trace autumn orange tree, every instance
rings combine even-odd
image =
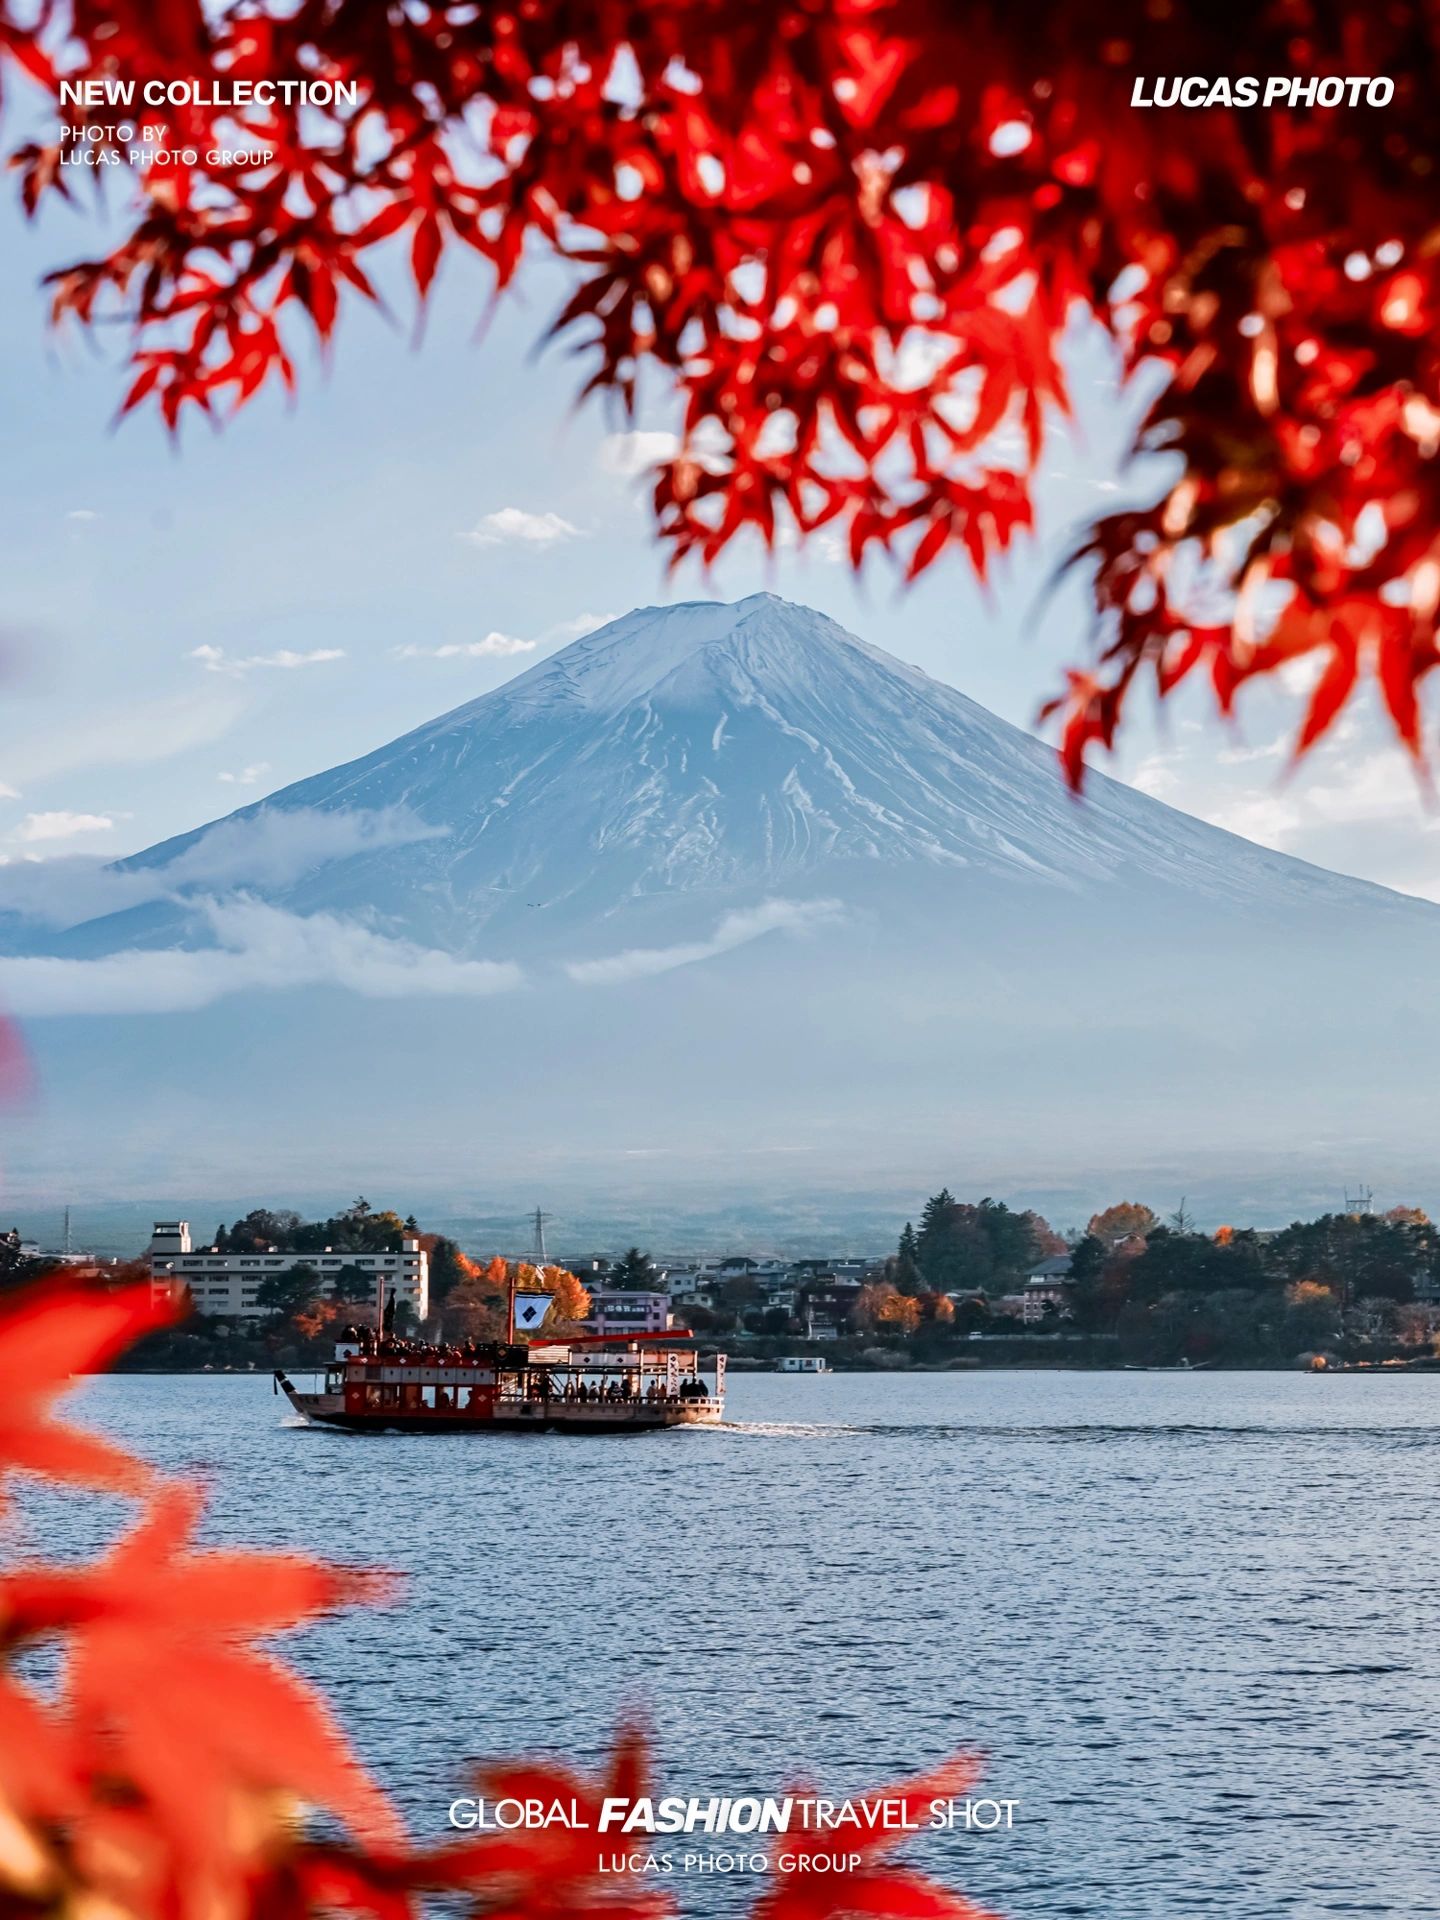
[[[0,1561],[0,1917],[10,1920],[303,1920],[322,1914],[417,1920],[429,1895],[450,1896],[444,1910],[514,1920],[667,1920],[675,1902],[635,1874],[604,1870],[615,1848],[599,1821],[604,1800],[629,1801],[649,1791],[647,1742],[636,1728],[623,1726],[607,1764],[587,1773],[555,1761],[504,1761],[481,1771],[485,1795],[575,1804],[577,1823],[417,1846],[381,1789],[359,1765],[328,1705],[262,1643],[334,1607],[386,1597],[382,1577],[289,1554],[198,1546],[201,1492],[57,1417],[54,1405],[75,1374],[95,1368],[178,1311],[140,1286],[108,1293],[43,1282],[0,1296],[0,1514],[12,1503],[20,1473],[107,1491],[140,1503],[138,1521],[91,1564]],[[791,1865],[762,1886],[755,1920],[833,1920],[863,1912],[876,1920],[987,1920],[966,1898],[888,1856],[902,1835],[877,1820],[848,1866],[817,1841],[797,1840]],[[961,1756],[927,1777],[865,1797],[924,1809],[933,1796],[961,1793],[975,1777],[975,1762]],[[38,1646],[59,1650],[58,1681],[45,1690],[26,1658]]]
[[[1139,444],[1170,455],[1147,503],[1099,518],[1083,547],[1094,581],[1097,647],[1054,702],[1073,781],[1092,742],[1110,744],[1138,675],[1164,693],[1203,670],[1224,710],[1244,682],[1300,661],[1314,684],[1297,747],[1321,735],[1362,673],[1374,673],[1401,738],[1420,752],[1419,684],[1436,663],[1440,573],[1440,363],[1437,359],[1440,14],[1423,0],[1263,0],[1239,13],[1189,0],[977,0],[487,0],[386,7],[350,0],[0,0],[0,56],[52,94],[62,79],[221,86],[298,74],[355,88],[353,105],[141,107],[129,124],[167,157],[135,175],[129,227],[111,249],[51,276],[56,320],[129,323],[133,365],[121,411],[154,405],[173,430],[189,411],[217,416],[273,384],[292,389],[305,328],[329,345],[347,305],[378,299],[374,268],[386,244],[402,251],[422,303],[455,248],[484,260],[498,292],[534,253],[558,256],[573,284],[551,330],[582,356],[583,388],[634,409],[643,375],[674,396],[676,447],[653,472],[655,523],[674,556],[712,560],[745,530],[841,533],[856,566],[879,550],[916,575],[956,548],[980,575],[1032,520],[1032,483],[1054,419],[1068,407],[1063,333],[1078,314],[1108,330],[1126,374],[1148,364],[1158,381]],[[1293,76],[1316,86],[1297,104],[1160,110],[1131,105],[1136,76]],[[70,191],[55,127],[12,153],[28,211]],[[1394,81],[1384,106],[1332,83],[1352,75]]]
[[[1085,1234],[1099,1240],[1109,1251],[1130,1243],[1143,1248],[1145,1237],[1158,1225],[1158,1216],[1146,1204],[1122,1200],[1107,1207],[1091,1216]]]
[[[494,1339],[505,1331],[504,1299],[508,1286],[548,1293],[553,1297],[541,1331],[549,1335],[568,1328],[589,1315],[591,1296],[575,1274],[557,1265],[538,1266],[523,1262],[508,1262],[498,1254],[482,1265],[456,1249],[449,1254],[457,1279],[436,1310],[437,1328],[445,1340]]]
[[[540,1333],[552,1334],[573,1326],[590,1315],[592,1297],[576,1274],[558,1265],[537,1266],[522,1263],[518,1269],[517,1282],[520,1286],[549,1294],[552,1300]]]
[[[880,1281],[862,1288],[857,1298],[855,1312],[857,1323],[882,1331],[907,1336],[913,1334],[920,1323],[922,1311],[919,1299],[903,1295],[889,1281]]]
[[[440,1338],[448,1340],[491,1339],[503,1333],[503,1311],[500,1303],[507,1277],[506,1263],[499,1256],[483,1266],[457,1248],[450,1248],[447,1254],[453,1284],[433,1309],[435,1328]]]

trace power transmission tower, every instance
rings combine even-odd
[[[544,1213],[538,1206],[533,1212],[535,1264],[539,1269],[548,1263],[545,1241],[545,1224],[552,1217]]]

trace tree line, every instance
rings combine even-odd
[[[893,1255],[856,1300],[855,1330],[922,1338],[1011,1330],[997,1307],[997,1297],[1013,1291],[1046,1255],[1068,1253],[1069,1273],[1056,1276],[1060,1298],[1047,1304],[1041,1326],[1116,1343],[1124,1359],[1212,1361],[1237,1364],[1288,1363],[1307,1353],[1411,1351],[1435,1345],[1435,1316],[1427,1304],[1440,1289],[1440,1232],[1421,1209],[1399,1205],[1384,1214],[1337,1212],[1270,1231],[1222,1227],[1211,1234],[1200,1231],[1182,1203],[1166,1220],[1142,1202],[1120,1201],[1092,1215],[1083,1233],[1062,1237],[1037,1213],[1016,1211],[991,1199],[961,1203],[946,1188],[926,1201],[918,1230],[907,1222]]]
[[[413,1213],[402,1219],[394,1210],[375,1210],[362,1195],[343,1211],[320,1221],[306,1221],[299,1213],[288,1209],[255,1208],[229,1226],[217,1225],[213,1244],[218,1253],[254,1253],[279,1249],[313,1253],[332,1252],[384,1253],[399,1252],[403,1238],[419,1236],[420,1230]]]
[[[1416,1301],[1429,1299],[1440,1280],[1440,1232],[1422,1211],[1399,1206],[1384,1214],[1332,1213],[1269,1233],[1223,1227],[1209,1236],[1185,1224],[1154,1222],[1146,1231],[1109,1244],[1091,1231],[1072,1249],[1070,1313],[1078,1330],[1114,1336],[1128,1352],[1220,1360],[1284,1359],[1306,1351],[1427,1346],[1433,1341],[1432,1314]]]

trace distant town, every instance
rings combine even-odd
[[[262,1207],[201,1237],[184,1218],[159,1220],[134,1259],[101,1259],[70,1244],[48,1250],[12,1231],[0,1236],[0,1280],[12,1284],[58,1269],[80,1284],[106,1286],[141,1281],[178,1308],[177,1325],[149,1340],[137,1363],[161,1370],[239,1370],[325,1358],[341,1334],[388,1310],[396,1327],[442,1341],[498,1337],[506,1288],[516,1282],[551,1296],[544,1330],[646,1336],[687,1327],[743,1364],[770,1365],[791,1354],[824,1354],[835,1367],[967,1367],[989,1365],[1426,1365],[1440,1357],[1440,1234],[1422,1210],[1401,1206],[1377,1213],[1368,1202],[1284,1228],[1197,1230],[1182,1204],[1166,1218],[1140,1202],[1118,1201],[1065,1237],[1038,1215],[995,1200],[961,1201],[944,1188],[925,1202],[890,1250],[787,1260],[757,1252],[671,1260],[634,1244],[622,1252],[550,1255],[540,1214],[527,1252],[470,1250],[364,1198],[322,1221]]]

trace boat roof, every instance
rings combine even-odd
[[[670,1329],[651,1333],[622,1332],[568,1336],[561,1340],[538,1342],[531,1348],[532,1353],[541,1347],[579,1348],[629,1346],[644,1347],[676,1342],[694,1341],[697,1337],[690,1329]]]

